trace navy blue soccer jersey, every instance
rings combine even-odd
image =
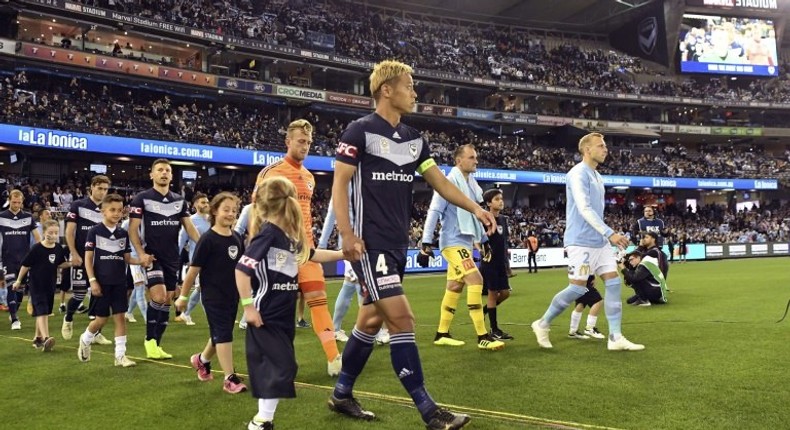
[[[658,235],[657,244],[659,248],[663,246],[664,239],[663,238],[663,234],[665,227],[664,220],[657,218],[650,220],[643,217],[643,218],[638,219],[636,226],[637,233],[646,232],[653,232]],[[641,237],[641,233],[640,235],[637,237]],[[638,244],[638,238],[637,241]]]
[[[490,263],[482,262],[480,266],[504,270],[507,268],[508,262],[508,251],[509,231],[507,222],[507,218],[503,215],[496,216],[497,227],[493,234],[488,237],[492,252],[492,257]]]
[[[0,262],[7,274],[16,274],[25,255],[29,252],[33,231],[36,227],[31,214],[21,211],[15,214],[8,210],[0,212]]]
[[[182,196],[171,191],[164,195],[152,188],[136,194],[130,206],[130,218],[142,219],[142,237],[146,253],[153,255],[160,263],[170,266],[179,266],[180,252],[178,248],[178,236],[181,226],[181,219],[189,217],[185,202]]]
[[[99,285],[121,285],[125,284],[126,278],[126,271],[125,254],[131,253],[128,234],[119,224],[112,232],[102,223],[95,226],[88,231],[86,241],[84,245],[86,251],[93,251],[93,265],[94,277],[96,277]]]
[[[341,137],[336,153],[336,160],[357,167],[351,181],[351,198],[350,202],[354,233],[363,239],[367,249],[404,249],[408,247],[413,185],[415,172],[422,174],[429,168],[436,165],[430,156],[429,146],[416,129],[401,123],[394,127],[376,113],[372,113],[349,124]]]
[[[36,243],[24,257],[21,265],[29,268],[29,277],[31,286],[41,291],[46,291],[45,289],[55,290],[58,266],[66,261],[67,250],[57,243],[53,248],[48,248],[40,243]]]
[[[297,299],[298,283],[297,279],[298,267],[293,243],[280,228],[272,224],[267,223],[262,227],[262,231],[254,237],[235,268],[250,276],[255,307],[260,312],[264,325],[275,325],[289,332],[294,331],[295,307]]]
[[[76,223],[75,246],[80,256],[84,256],[87,234],[90,229],[103,221],[103,216],[101,212],[101,204],[98,205],[91,200],[89,196],[75,201],[71,204],[65,222],[68,223]]]

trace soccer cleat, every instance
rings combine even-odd
[[[375,342],[380,345],[390,344],[390,335],[388,329],[382,328],[381,328],[375,337]]]
[[[342,368],[342,357],[339,353],[332,361],[328,362],[327,367],[328,375],[332,377],[338,376]]]
[[[508,333],[501,330],[492,330],[490,334],[495,340],[513,340],[514,338],[513,336]]]
[[[369,421],[375,420],[376,417],[374,413],[370,411],[364,410],[356,399],[352,397],[345,399],[338,399],[332,394],[328,401],[328,408],[334,412],[348,416],[352,418]]]
[[[433,344],[439,346],[450,346],[457,347],[465,345],[466,342],[452,338],[449,333],[441,333],[437,332]]]
[[[181,315],[181,317],[182,319],[186,326],[194,326],[195,324],[190,315],[185,313]]]
[[[78,359],[82,362],[86,362],[90,361],[91,349],[91,344],[85,344],[80,337],[78,340],[79,346],[77,352]]]
[[[450,430],[463,428],[471,419],[468,415],[462,414],[457,414],[443,408],[438,408],[430,417],[425,427],[429,430]]]
[[[635,305],[640,299],[638,295],[633,295],[626,300],[626,303],[630,305]]]
[[[200,381],[208,381],[213,380],[213,375],[211,372],[211,367],[210,363],[203,363],[200,359],[200,353],[191,356],[190,363],[197,373],[197,376]]]
[[[121,367],[125,368],[132,367],[136,366],[137,363],[131,360],[125,355],[119,358],[116,357],[114,362],[114,366],[117,367]]]
[[[73,322],[66,321],[64,316],[64,319],[61,330],[62,337],[64,340],[68,340],[72,339],[73,335]]]
[[[253,418],[248,424],[247,429],[250,430],[274,430],[274,425],[272,421],[265,421],[261,422],[255,421]]]
[[[592,338],[599,339],[604,339],[605,335],[600,332],[597,328],[598,327],[593,327],[591,328],[587,328],[584,330],[584,334]]]
[[[94,338],[92,342],[92,344],[103,345],[112,345],[113,342],[109,340],[101,333],[97,333]]]
[[[184,322],[183,314],[177,315],[174,319],[175,322]]]
[[[164,351],[161,347],[162,346],[158,346],[159,353],[160,355],[160,359],[172,359],[173,357],[174,356]]]
[[[61,303],[59,306],[59,312],[62,314],[66,312],[66,307],[65,303]]]
[[[550,328],[543,328],[539,325],[541,320],[535,320],[531,325],[531,327],[536,336],[537,341],[540,347],[549,349],[553,347],[550,341],[549,336]]]
[[[642,300],[636,304],[638,305],[636,306],[643,307],[647,307],[652,306],[652,303],[648,300]]]
[[[347,334],[346,334],[344,330],[338,330],[334,332],[334,334],[335,340],[341,342],[348,342],[349,338]]]
[[[505,343],[501,341],[497,340],[490,336],[491,335],[486,334],[486,335],[479,336],[478,343],[478,348],[482,350],[497,351],[505,348]]]
[[[238,325],[239,329],[244,330],[246,330],[248,325],[246,321],[240,321]]]
[[[568,337],[572,339],[578,339],[583,340],[590,339],[590,336],[589,336],[579,331],[572,332],[574,331],[568,333]]]
[[[14,320],[16,321],[12,321],[11,326],[11,330],[21,330],[21,322],[18,320]]]
[[[134,317],[134,315],[133,314],[125,313],[125,320],[130,323],[136,323],[137,321]]]
[[[300,319],[300,320],[296,322],[296,327],[299,328],[310,328],[312,327],[311,324],[303,319]]]
[[[146,357],[150,359],[161,359],[163,358],[160,353],[160,349],[157,344],[155,339],[151,339],[144,342],[144,346],[146,353]]]
[[[38,349],[43,348],[43,340],[40,338],[38,337],[33,340],[32,345],[35,349]]]
[[[243,384],[241,379],[234,373],[228,377],[224,379],[223,386],[223,391],[224,391],[230,394],[237,394],[243,392],[247,390],[247,385]]]
[[[48,337],[42,341],[42,352],[50,352],[53,350],[55,343],[55,339],[52,337]]]
[[[614,341],[610,339],[608,340],[607,349],[611,351],[635,351],[644,350],[645,346],[640,344],[636,344],[631,342],[621,335],[618,340]]]

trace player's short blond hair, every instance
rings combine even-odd
[[[24,194],[18,189],[13,189],[9,194],[9,200],[12,198],[20,198],[24,199]]]
[[[579,152],[583,154],[585,148],[591,145],[594,139],[599,138],[603,140],[604,136],[600,133],[594,132],[588,134],[584,136],[579,140],[578,147]]]
[[[313,128],[312,124],[308,121],[303,119],[299,119],[292,122],[288,126],[287,131],[287,135],[289,138],[294,130],[301,130],[305,134],[310,136],[313,132]]]
[[[375,65],[373,70],[369,78],[370,84],[370,90],[371,94],[375,100],[379,99],[381,87],[386,83],[404,74],[413,74],[413,68],[410,66],[401,62],[393,60],[385,60]]]

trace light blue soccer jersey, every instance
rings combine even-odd
[[[470,249],[473,247],[474,235],[461,233],[458,221],[458,210],[463,210],[452,204],[442,197],[438,192],[434,191],[431,203],[427,214],[421,243],[432,243],[433,236],[437,221],[441,222],[439,242],[439,249],[444,249],[451,246],[462,246]]]
[[[197,243],[191,240],[184,227],[182,227],[179,233],[178,244],[180,251],[186,244],[190,262],[192,259]],[[198,232],[201,236],[212,227],[206,217],[196,213],[190,216],[191,220]]]
[[[603,222],[605,191],[603,180],[600,174],[585,163],[581,161],[567,173],[566,190],[567,201],[566,208],[566,229],[564,235],[564,246],[581,246],[595,248],[603,247],[608,245],[608,237],[613,234],[613,230]]]

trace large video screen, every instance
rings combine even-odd
[[[762,19],[691,14],[684,14],[679,41],[680,61],[680,71],[686,73],[705,73],[735,75],[768,76],[778,76],[777,50],[776,33],[773,21]]]

